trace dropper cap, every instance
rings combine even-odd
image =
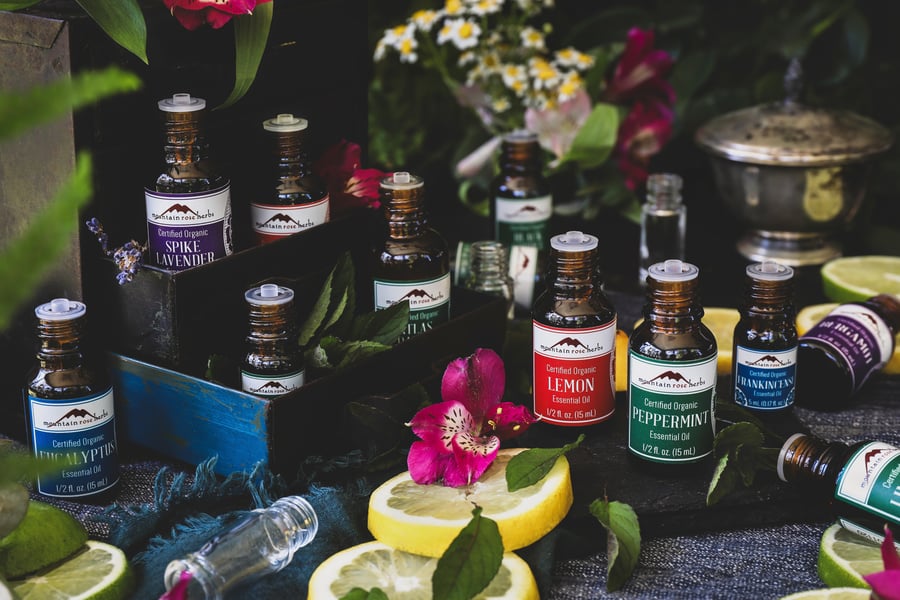
[[[381,186],[386,189],[397,190],[406,190],[420,187],[424,184],[422,178],[405,171],[397,171],[389,175],[381,180]]]
[[[598,247],[598,237],[575,230],[551,237],[551,248],[558,251],[569,252],[582,252],[592,250]]]
[[[193,97],[187,93],[176,93],[170,98],[164,98],[158,102],[158,106],[161,111],[168,112],[194,112],[206,108],[206,102],[204,98]]]
[[[688,281],[697,278],[700,270],[694,265],[677,259],[669,259],[652,265],[648,268],[649,276],[658,281],[665,282],[679,282]]]
[[[746,274],[750,277],[754,279],[766,281],[783,281],[791,279],[795,273],[792,268],[768,259],[758,263],[748,265],[746,269]]]
[[[296,117],[292,114],[288,113],[281,113],[274,117],[263,122],[263,126],[265,130],[275,132],[293,132],[305,130],[308,126],[308,121],[302,118]]]
[[[86,307],[84,303],[63,298],[56,298],[47,303],[41,304],[35,308],[35,314],[40,320],[49,321],[63,321],[78,318],[86,314]]]
[[[294,294],[292,289],[274,284],[264,284],[258,287],[248,290],[245,294],[245,298],[248,303],[259,305],[271,306],[284,304],[293,300]]]

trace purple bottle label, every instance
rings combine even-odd
[[[153,264],[167,270],[178,271],[201,265],[231,254],[233,250],[231,222],[230,187],[226,185],[221,188],[207,192],[184,194],[168,194],[146,189],[145,194],[148,229],[149,253]]]
[[[853,390],[859,389],[863,385],[870,375],[882,367],[893,351],[893,337],[889,328],[882,318],[873,311],[861,305],[855,304],[846,304],[836,308],[804,335],[802,339],[812,339],[833,349],[845,363],[852,376]]]

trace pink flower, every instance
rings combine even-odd
[[[881,550],[884,567],[883,571],[862,576],[874,592],[873,597],[877,597],[881,600],[900,600],[900,557],[895,546],[891,529],[885,524],[885,537],[881,545]]]
[[[361,150],[359,145],[345,140],[341,140],[327,149],[313,167],[313,171],[322,178],[329,192],[331,208],[336,212],[359,207],[378,208],[380,204],[379,199],[379,182],[387,174],[377,169],[360,169]]]
[[[541,146],[555,155],[557,160],[561,159],[570,149],[579,130],[591,114],[592,107],[590,98],[587,92],[582,89],[577,92],[573,98],[561,103],[556,107],[543,110],[527,109],[525,113],[525,122],[528,129],[537,134]]]
[[[254,8],[259,4],[265,3],[272,0],[163,0],[164,4],[185,28],[192,31],[208,23],[212,28],[217,29],[223,26],[235,16],[247,14],[251,14]]]
[[[501,402],[505,385],[505,372],[502,360],[493,350],[480,348],[471,356],[454,360],[445,370],[441,390],[443,401],[421,409],[409,424],[420,440],[413,443],[408,454],[408,466],[412,479],[418,484],[429,484],[441,480],[444,486],[458,487],[471,484],[479,478],[496,457],[501,441],[522,433],[536,420],[526,407],[508,402]]]
[[[675,95],[673,88],[664,78],[670,71],[674,63],[669,54],[664,51],[653,49],[655,35],[652,30],[643,30],[634,27],[628,32],[626,46],[601,98],[612,103],[622,103],[654,96],[670,105],[674,105]]]
[[[625,176],[625,183],[629,189],[634,190],[647,179],[650,158],[658,153],[671,137],[673,114],[672,110],[662,102],[652,100],[644,102],[636,102],[629,113],[620,125],[616,145],[614,152],[619,168]]]

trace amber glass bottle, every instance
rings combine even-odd
[[[616,312],[603,291],[598,269],[598,238],[578,231],[570,231],[552,238],[546,289],[535,301],[533,309],[533,347],[534,411],[544,422],[565,426],[583,426],[596,424],[611,418],[615,409],[615,350]]]
[[[274,118],[264,121],[263,128],[268,134],[272,156],[269,180],[272,185],[267,196],[256,202],[251,203],[251,222],[258,244],[267,243],[324,223],[329,220],[329,197],[323,181],[311,171],[304,145],[304,139],[308,124],[307,120],[288,114],[279,114]]]
[[[703,310],[697,295],[699,270],[696,266],[675,259],[652,265],[648,270],[648,302],[643,309],[644,319],[633,331],[629,341],[628,430],[628,452],[644,463],[655,463],[667,472],[679,466],[697,464],[712,452],[715,429],[714,409],[716,378],[717,349],[715,337],[701,321]]]
[[[376,310],[384,309],[398,302],[409,300],[410,316],[407,328],[397,341],[403,341],[449,320],[451,285],[448,246],[443,237],[428,225],[424,204],[424,183],[421,177],[405,172],[396,172],[381,180],[380,193],[386,229],[386,233],[373,252],[373,280],[374,306]]]
[[[177,271],[204,264],[232,253],[233,247],[231,217],[230,183],[228,178],[220,174],[211,160],[203,129],[203,120],[206,104],[203,99],[181,93],[159,101],[158,106],[164,117],[165,142],[163,171],[145,190],[149,254],[152,264],[168,270]]]
[[[262,396],[276,396],[291,392],[304,384],[305,374],[302,358],[298,345],[294,311],[294,292],[289,288],[273,284],[264,284],[246,291],[245,298],[249,311],[249,329],[246,338],[246,350],[241,367],[242,391]]]
[[[881,294],[860,302],[845,303],[839,306],[799,338],[798,363],[797,404],[818,409],[833,410],[848,406],[849,402],[871,376],[885,365],[892,355],[896,336],[900,330],[900,299],[889,294]]]
[[[546,245],[549,238],[549,222],[553,212],[553,202],[549,185],[542,173],[541,149],[536,134],[518,129],[504,137],[501,145],[500,172],[492,184],[492,199],[490,207],[495,239],[505,244],[510,250],[510,265],[514,283],[516,306],[527,310],[531,308],[537,289],[544,275],[547,253]]]
[[[38,477],[37,491],[44,495],[73,500],[102,503],[111,500],[119,480],[119,459],[113,390],[106,369],[98,362],[100,357],[86,349],[84,338],[86,308],[84,303],[58,298],[36,308],[38,340],[37,364],[30,374],[24,391],[25,409],[29,441],[34,454],[40,457],[58,457],[64,465],[60,473]]]
[[[900,493],[900,479],[896,476],[900,469],[900,449],[882,442],[866,441],[850,445],[838,442],[829,443],[817,438],[803,434],[795,434],[786,441],[779,454],[777,468],[779,478],[807,492],[811,502],[828,502],[833,512],[845,528],[878,542],[883,539],[883,528],[886,523],[896,536],[900,535],[900,507],[896,500]]]
[[[746,290],[739,310],[741,315],[733,336],[733,363],[732,367],[734,402],[764,418],[777,418],[792,407],[795,397],[797,362],[797,348],[796,313],[793,303],[793,269],[769,260],[746,266]]]

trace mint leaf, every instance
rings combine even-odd
[[[607,591],[614,591],[620,589],[631,575],[637,565],[640,549],[640,530],[637,515],[629,505],[619,502],[610,502],[605,499],[597,499],[590,504],[590,512],[603,526],[607,531],[607,556],[608,560],[607,577]]]
[[[356,340],[342,343],[337,350],[340,357],[336,366],[339,370],[351,366],[357,362],[375,355],[390,349],[390,346],[376,342],[364,340]]]
[[[355,315],[356,308],[355,271],[350,252],[345,252],[339,258],[335,267],[335,273],[333,285],[334,291],[332,295],[332,317],[325,328],[330,334],[335,335],[343,339],[350,339],[350,327]],[[334,302],[339,301],[340,306]]]
[[[516,454],[507,464],[506,477],[508,491],[513,492],[537,483],[552,469],[559,457],[567,453],[581,444],[585,438],[584,434],[580,434],[576,441],[559,448],[532,448]]]
[[[388,596],[379,588],[373,588],[367,591],[356,586],[338,600],[389,600]]]
[[[737,468],[729,467],[729,455],[725,454],[718,461],[708,488],[706,500],[707,506],[711,506],[716,503],[737,487],[738,480]]]
[[[714,452],[718,456],[729,454],[739,447],[744,445],[761,447],[764,441],[764,437],[759,428],[752,424],[747,422],[739,422],[722,429],[715,437],[714,442]]]
[[[326,319],[331,300],[332,284],[335,272],[334,268],[329,274],[325,281],[317,299],[308,317],[301,327],[298,336],[298,343],[301,348],[305,348],[313,341]]]
[[[502,562],[503,549],[502,540],[496,522],[481,516],[482,508],[476,506],[471,520],[455,538],[439,560],[432,578],[432,596],[434,600],[468,600],[484,589],[496,575]]]
[[[364,339],[379,342],[385,344],[393,344],[408,325],[409,317],[409,303],[407,299],[402,302],[396,303],[385,309],[371,312],[357,317],[352,323],[350,338],[359,340]]]
[[[714,504],[740,486],[748,487],[752,485],[758,472],[775,470],[777,465],[777,457],[781,448],[767,448],[763,446],[766,440],[764,433],[754,423],[738,422],[725,428],[718,433],[714,441],[714,452],[720,457],[707,491],[707,506]]]

